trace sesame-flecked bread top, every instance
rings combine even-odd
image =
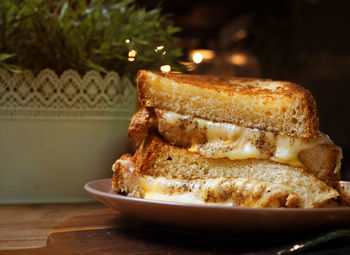
[[[291,136],[306,137],[316,137],[318,134],[318,122],[316,104],[314,99],[309,91],[293,83],[288,82],[259,79],[196,75],[165,73],[142,70],[138,72],[137,85],[139,99],[142,105],[149,107],[155,107],[176,112],[183,114],[187,114],[209,120],[214,121],[228,122],[252,128],[256,128],[277,133]]]

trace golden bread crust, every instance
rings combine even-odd
[[[142,174],[147,174],[147,171],[152,168],[153,164],[157,160],[159,151],[163,148],[164,148],[164,142],[159,138],[153,135],[150,135],[146,137],[146,138],[141,144],[134,156],[136,160],[136,167],[135,171]]]
[[[348,186],[341,186],[340,183],[338,189],[340,194],[341,194],[340,198],[342,205],[346,206],[350,206],[350,187]]]
[[[212,76],[176,74],[142,70],[138,72],[137,81],[137,85],[139,100],[143,106],[156,107],[177,112],[183,114],[190,114],[204,119],[227,122],[293,136],[308,137],[318,136],[318,123],[316,103],[314,99],[309,91],[293,83],[287,82],[245,78],[236,78]]]
[[[140,145],[143,140],[144,140],[150,131],[151,133],[156,126],[155,123],[156,120],[155,117],[156,117],[154,112],[152,108],[142,107],[135,113],[131,120],[128,130],[128,134],[131,140],[137,144],[135,145]]]
[[[121,162],[135,162],[135,158],[132,155],[128,154],[123,154],[119,160],[117,160],[113,166],[113,169],[114,173],[112,179],[112,188],[117,192],[126,194],[129,196],[144,198],[144,190],[140,186],[136,180],[137,176],[130,171],[129,167]]]
[[[259,94],[267,98],[274,98],[271,94],[271,89],[263,87],[258,83],[265,82],[273,82],[272,80],[268,79],[240,78],[242,77],[235,78],[224,76],[202,75],[188,74],[166,73],[154,71],[146,71],[160,76],[164,78],[170,79],[178,83],[183,83],[188,84],[192,86],[196,86],[205,89],[214,90],[218,92],[224,92],[233,95],[237,93],[244,95],[252,95]],[[273,93],[276,95],[280,95],[284,97],[290,97],[294,94],[299,93],[304,94],[306,90],[296,84],[289,82],[281,81],[277,81],[280,86],[276,87]],[[143,70],[141,70],[139,76],[143,76]]]

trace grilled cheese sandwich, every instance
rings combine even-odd
[[[134,156],[129,155],[116,162],[114,166],[113,188],[128,195],[150,199],[184,202],[257,207],[321,207],[338,200],[341,149],[332,142],[329,137],[318,130],[318,121],[315,102],[310,92],[295,84],[276,81],[176,74],[166,74],[150,71],[139,71],[137,82],[139,99],[143,107],[134,116],[128,130],[130,137],[139,147]],[[269,196],[264,195],[266,190],[274,190]]]

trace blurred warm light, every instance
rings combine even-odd
[[[194,71],[196,68],[196,64],[192,62],[181,62],[179,63],[185,66],[187,71]]]
[[[159,45],[161,46],[157,46],[155,50],[155,52],[157,52],[165,48],[164,47],[163,45]]]
[[[171,66],[169,65],[162,65],[160,68],[161,71],[164,72],[170,72],[171,70]]]
[[[229,59],[230,62],[235,65],[243,65],[247,64],[248,59],[246,55],[241,53],[234,53],[236,54],[232,54]]]
[[[137,56],[137,51],[132,49],[132,50],[129,51],[128,56],[130,58],[135,58],[136,54]]]
[[[130,39],[126,39],[125,42],[125,43],[129,44],[127,43],[130,43]]]
[[[193,61],[194,62],[198,64],[202,62],[203,61],[203,57],[201,53],[197,52],[195,53],[194,53],[192,57]]]
[[[208,61],[212,60],[215,56],[215,52],[211,50],[203,49],[195,49],[197,50],[192,50],[189,55],[190,55],[190,59],[195,63],[199,64],[199,63]]]
[[[232,37],[234,41],[238,41],[244,39],[247,35],[247,31],[244,29],[240,29],[238,30],[234,33]]]
[[[128,61],[133,62],[135,59],[136,58],[130,57],[129,56]]]

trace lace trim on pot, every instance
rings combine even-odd
[[[53,70],[47,69],[43,70],[35,77],[31,72],[27,71],[22,74],[11,74],[5,70],[0,69],[0,118],[53,118],[74,119],[78,118],[83,119],[111,119],[130,118],[135,111],[136,103],[136,88],[129,79],[125,77],[121,78],[116,72],[109,72],[103,78],[97,71],[89,71],[82,78],[75,70],[67,70],[59,78]]]

